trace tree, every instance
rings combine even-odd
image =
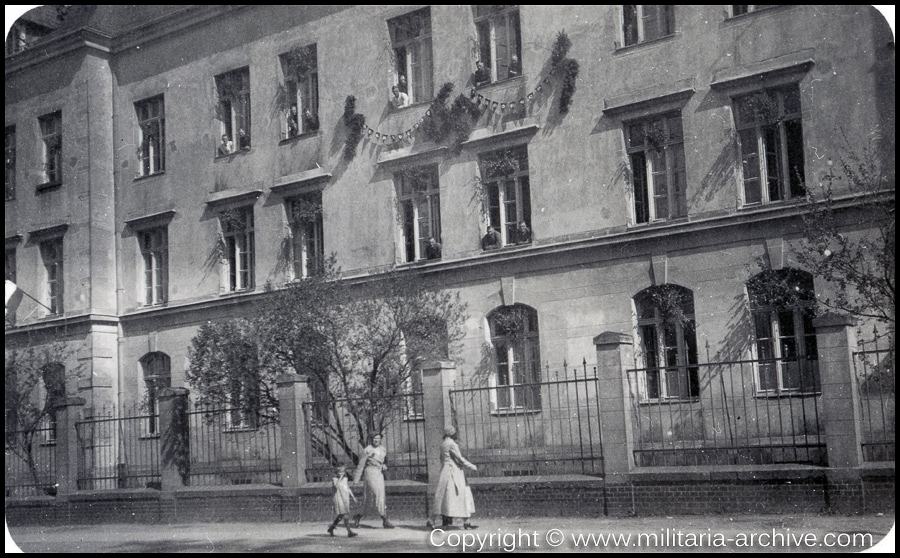
[[[19,347],[8,347],[5,353],[5,429],[7,449],[26,464],[36,487],[40,487],[50,494],[55,494],[55,487],[47,484],[47,479],[41,477],[36,451],[40,444],[35,442],[39,434],[45,435],[47,441],[55,441],[55,408],[66,397],[64,360],[66,356],[65,346],[61,343],[48,344]]]
[[[390,273],[370,283],[354,285],[342,280],[331,259],[322,275],[287,284],[278,289],[269,287],[268,295],[249,319],[204,325],[192,343],[188,381],[207,400],[222,399],[236,378],[257,383],[261,407],[277,409],[276,377],[287,372],[308,376],[319,406],[321,432],[347,457],[356,460],[358,449],[352,440],[365,440],[374,433],[383,432],[405,402],[411,375],[424,361],[447,358],[451,347],[462,339],[465,308],[457,295],[427,289],[422,279],[409,273]],[[320,440],[320,447],[332,447],[326,440]]]

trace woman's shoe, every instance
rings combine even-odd
[[[392,529],[396,527],[386,518],[388,517],[383,517],[383,528],[388,529]]]
[[[347,534],[348,538],[350,538],[358,536],[356,532],[353,531],[348,529],[348,533]]]
[[[333,537],[334,535],[334,531],[335,527],[334,525],[330,525],[327,529],[328,534]]]
[[[352,518],[354,528],[359,528],[360,522],[362,516],[361,514],[357,514]]]
[[[472,524],[468,522],[465,522],[463,526],[464,529],[476,529],[478,526]]]

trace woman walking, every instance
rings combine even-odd
[[[446,427],[441,448],[441,457],[442,467],[435,495],[432,518],[427,521],[427,526],[433,529],[438,515],[442,516],[442,526],[451,525],[453,517],[464,518],[464,529],[473,529],[477,527],[470,524],[469,519],[471,511],[474,507],[474,503],[466,500],[470,494],[463,469],[467,468],[477,472],[477,466],[469,462],[461,455],[458,444],[455,440],[457,430],[453,427]]]
[[[382,444],[382,434],[376,434],[371,437],[369,445],[365,448],[354,475],[354,483],[358,483],[364,476],[365,488],[362,510],[354,516],[354,527],[359,527],[360,519],[365,515],[372,503],[382,519],[383,527],[389,529],[395,527],[388,519],[386,513],[384,473],[385,469],[386,451]]]

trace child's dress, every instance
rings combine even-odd
[[[333,490],[333,508],[335,516],[342,514],[350,514],[350,489],[347,476],[346,475],[339,478],[332,478]]]

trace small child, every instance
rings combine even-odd
[[[357,499],[350,489],[345,464],[339,464],[336,468],[336,472],[335,476],[332,480],[333,490],[333,507],[335,518],[332,524],[328,527],[327,531],[329,535],[334,536],[334,530],[342,518],[347,531],[348,537],[354,537],[358,534],[351,530],[349,526],[348,516],[350,512],[350,497],[357,503]]]

